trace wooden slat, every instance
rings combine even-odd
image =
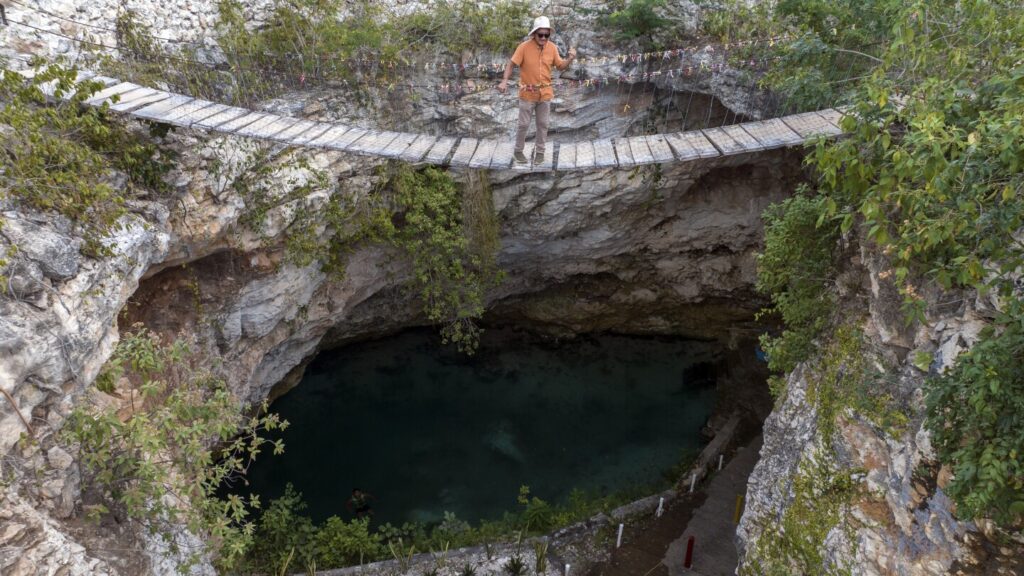
[[[738,142],[727,132],[721,128],[703,129],[704,135],[708,138],[723,155],[731,155],[745,152],[746,148],[742,144]]]
[[[820,116],[840,130],[841,134],[841,123],[844,113],[834,108],[828,108],[830,109],[818,110],[817,112]]]
[[[215,131],[227,133],[233,133],[237,130],[256,122],[261,121],[267,117],[265,113],[252,112],[238,117],[218,125],[213,128]]]
[[[228,106],[204,100],[194,100],[186,104],[178,107],[163,116],[162,122],[175,125],[188,127],[194,123],[218,113],[226,110]]]
[[[514,148],[514,142],[508,140],[504,140],[497,145],[493,155],[492,154],[491,167],[493,169],[508,169],[512,163]]]
[[[246,137],[246,136],[259,137],[262,133],[263,129],[277,122],[282,117],[272,114],[266,114],[264,117],[257,120],[237,129],[234,133],[236,135]]]
[[[385,156],[384,152],[390,148],[393,142],[402,136],[402,133],[391,131],[387,131],[381,133],[378,137],[378,144],[373,148],[367,150],[369,154]]]
[[[614,146],[611,140],[605,139],[593,141],[593,145],[595,157],[595,166],[600,167],[614,167],[618,165],[618,161],[615,152]],[[577,162],[579,165],[579,157]]]
[[[476,138],[462,138],[460,141],[450,162],[451,166],[467,166],[479,142]]]
[[[113,102],[114,97],[110,97],[109,105],[112,107],[117,104],[122,104],[157,93],[158,91],[152,88],[139,86],[132,90],[120,93],[116,95],[117,102]]]
[[[612,141],[619,166],[626,167],[635,165],[635,161],[627,138],[615,138]]]
[[[763,150],[764,146],[738,125],[727,125],[720,128],[725,132],[743,147],[746,152],[754,152]]]
[[[489,168],[495,150],[498,144],[497,140],[489,139],[485,139],[480,141],[475,152],[469,162],[470,168]]]
[[[434,164],[443,164],[458,140],[454,138],[448,137],[444,137],[438,139],[434,145],[426,155],[425,161]]]
[[[108,100],[113,96],[122,94],[140,88],[138,85],[128,82],[124,82],[99,91],[84,102],[87,104],[95,106],[100,106],[103,102]]]
[[[314,126],[302,133],[291,138],[290,143],[297,146],[304,146],[316,140],[330,130],[336,126],[325,122],[313,122]]]
[[[409,162],[420,162],[436,141],[436,137],[421,133],[417,138],[399,157],[402,160]]]
[[[381,132],[380,136],[378,136],[378,146],[367,151],[371,154],[379,156],[384,156],[384,152],[391,147],[391,143],[395,140],[401,137],[401,132],[395,132],[390,131],[386,132]]]
[[[345,151],[361,153],[369,146],[377,145],[380,132],[375,130],[368,130],[364,133],[353,138],[348,138],[348,144],[342,147]]]
[[[576,166],[576,153],[577,147],[576,143],[564,143],[559,146],[557,161],[555,165],[555,170],[574,170]]]
[[[292,144],[293,139],[303,134],[312,128],[318,126],[317,122],[306,120],[298,120],[283,130],[273,135],[271,139],[281,142]]]
[[[385,149],[380,152],[382,156],[390,158],[400,158],[403,153],[415,142],[419,135],[411,133],[400,133]]]
[[[701,158],[707,158],[720,156],[720,152],[707,138],[701,131],[690,131],[688,132],[671,133],[665,135],[666,139],[673,150],[678,160],[684,161]]]
[[[217,113],[192,123],[192,127],[203,129],[213,129],[227,122],[243,117],[252,115],[250,111],[245,109],[234,107],[227,107]]]
[[[262,139],[268,139],[297,122],[295,118],[288,118],[275,115],[270,115],[273,120],[269,123],[262,123],[262,125],[253,124],[239,131],[239,134]]]
[[[814,112],[807,112],[784,117],[780,119],[791,129],[806,140],[825,134],[836,129],[831,124],[824,120],[821,116]]]
[[[345,149],[349,151],[364,154],[377,154],[388,146],[398,135],[398,133],[387,131],[383,132],[377,131],[371,131],[371,132],[355,141]]]
[[[637,165],[653,163],[655,161],[647,142],[646,137],[642,136],[628,138],[629,145],[634,161]]]
[[[110,106],[110,109],[117,112],[123,112],[130,113],[146,105],[164,100],[170,98],[172,94],[160,91],[154,91],[154,93],[146,96],[135,98],[131,100],[126,100]]]
[[[576,169],[589,169],[595,167],[596,158],[595,155],[595,147],[593,143],[589,141],[576,142],[576,154],[575,165]]]
[[[801,136],[792,130],[778,119],[772,119],[763,121],[742,123],[739,126],[762,145],[765,149],[770,149],[801,144],[804,140]]]
[[[351,127],[346,131],[338,135],[332,140],[325,142],[324,146],[330,149],[341,150],[349,150],[355,142],[366,136],[371,135],[371,131],[364,129],[355,127]],[[344,127],[340,125],[337,127],[341,128]]]
[[[314,147],[330,147],[329,144],[335,141],[352,131],[349,127],[342,125],[329,125],[330,128],[317,137],[310,140],[304,145]]]
[[[165,100],[144,107],[134,112],[134,116],[163,122],[162,118],[167,115],[175,109],[194,100],[190,97],[176,94]]]
[[[672,151],[664,136],[660,134],[647,136],[647,140],[652,156],[656,162],[672,162],[675,158]]]

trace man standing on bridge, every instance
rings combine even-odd
[[[498,86],[499,92],[505,94],[514,66],[520,67],[519,102],[519,110],[514,155],[517,163],[524,164],[529,161],[524,153],[526,135],[532,116],[536,113],[536,130],[534,163],[543,163],[551,104],[554,94],[551,82],[551,66],[564,70],[570,66],[576,56],[576,48],[570,48],[566,59],[562,59],[556,46],[549,41],[552,31],[549,19],[543,15],[534,20],[528,39],[518,46],[506,67],[502,81]]]

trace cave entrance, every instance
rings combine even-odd
[[[281,495],[287,482],[302,493],[314,522],[332,516],[353,517],[344,504],[355,486],[374,495],[374,524],[438,523],[448,511],[469,522],[498,518],[515,507],[520,485],[530,485],[532,494],[552,502],[567,502],[573,489],[599,494],[630,492],[639,496],[666,487],[680,462],[688,462],[703,446],[701,430],[714,406],[714,363],[720,344],[673,338],[591,335],[558,342],[508,330],[486,330],[476,354],[470,358],[441,345],[433,330],[411,330],[384,339],[362,342],[323,352],[310,364],[300,384],[276,401],[271,408],[292,424],[282,435],[287,447],[283,456],[263,456],[249,472],[250,487],[264,502]]]

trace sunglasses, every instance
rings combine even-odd
[[[536,36],[537,38],[541,38],[545,39],[550,37],[550,34],[545,34],[537,33]]]

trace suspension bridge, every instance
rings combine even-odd
[[[84,102],[88,105],[102,107],[140,119],[181,127],[269,141],[293,146],[328,149],[360,155],[397,159],[412,163],[491,170],[564,171],[635,167],[647,164],[682,162],[757,152],[803,144],[810,139],[836,136],[842,132],[838,124],[843,113],[833,108],[796,114],[775,118],[680,132],[552,144],[543,161],[523,165],[513,163],[513,144],[511,140],[445,136],[367,129],[341,123],[316,121],[284,116],[223,104],[82,72],[78,79],[98,81],[104,87]],[[44,93],[53,97],[56,82],[40,86]],[[31,70],[18,71],[29,78],[35,73]],[[532,159],[531,143],[525,153]]]

